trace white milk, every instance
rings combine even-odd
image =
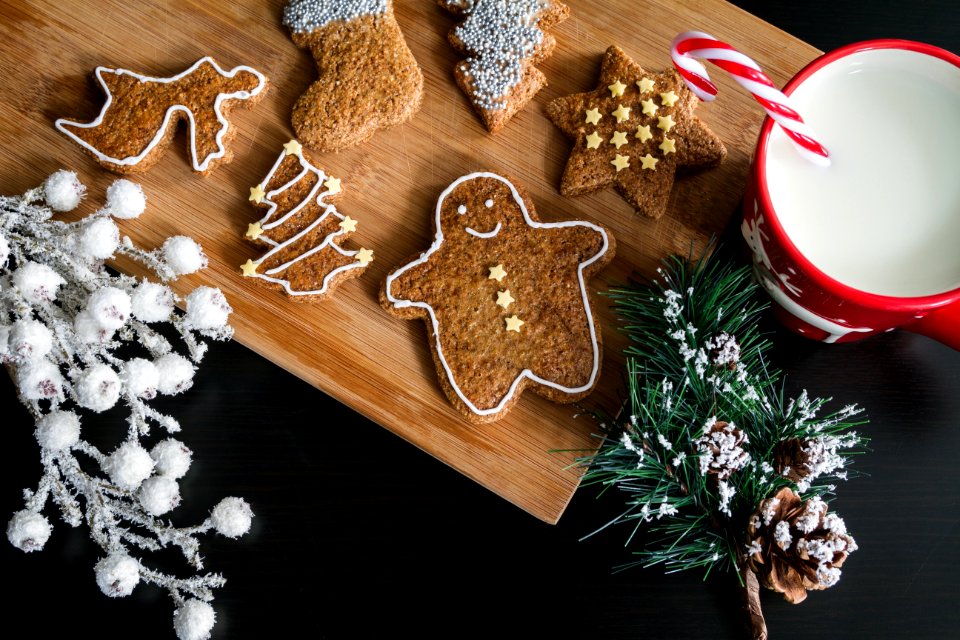
[[[857,53],[827,65],[799,86],[792,95],[798,110],[830,152],[832,163],[827,169],[818,167],[799,156],[778,126],[770,137],[766,166],[769,191],[775,212],[795,245],[814,265],[834,279],[855,288],[877,294],[906,297],[934,294],[960,287],[960,69],[933,57],[901,50],[876,50]]]

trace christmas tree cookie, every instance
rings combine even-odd
[[[505,416],[527,387],[555,402],[570,403],[587,396],[597,383],[601,361],[601,336],[597,317],[587,289],[587,281],[614,258],[615,238],[602,226],[584,221],[541,222],[527,193],[506,178],[490,173],[474,173],[458,179],[440,195],[435,212],[434,244],[388,275],[379,295],[383,308],[396,317],[424,320],[441,386],[455,408],[473,423],[491,422]]]
[[[727,154],[722,142],[693,113],[698,100],[673,69],[659,74],[646,71],[634,62],[618,47],[612,46],[606,51],[602,64],[599,86],[595,91],[558,98],[547,105],[547,115],[574,143],[561,183],[561,193],[566,196],[580,196],[613,186],[640,214],[657,219],[664,213],[677,171],[708,168],[718,165]]]
[[[331,201],[341,190],[341,181],[316,168],[304,157],[301,145],[294,139],[284,145],[284,149],[263,181],[250,189],[249,199],[265,212],[261,219],[247,226],[246,238],[267,250],[260,258],[247,260],[240,268],[244,276],[283,290],[297,301],[319,301],[329,298],[341,282],[359,276],[373,259],[373,252],[367,248],[347,249],[342,246],[343,241],[358,228],[358,221],[340,213]]]
[[[62,118],[55,122],[56,128],[76,142],[103,167],[122,174],[146,171],[160,159],[173,138],[180,120],[188,121],[188,152],[194,172],[203,173],[230,159],[226,144],[233,134],[227,118],[231,109],[238,104],[251,104],[262,96],[267,83],[263,74],[247,66],[239,66],[226,72],[211,57],[204,57],[181,73],[171,77],[150,77],[122,69],[96,68],[95,75],[106,96],[106,101],[98,117],[90,123],[81,123]]]
[[[283,23],[290,29],[295,45],[310,51],[318,63],[319,77],[295,103],[292,115],[292,126],[299,139],[309,147],[323,152],[336,151],[362,143],[377,131],[409,120],[421,107],[423,75],[408,47],[395,17],[391,0],[293,0],[284,8]]]
[[[464,20],[449,33],[449,41],[456,50],[467,57],[456,65],[455,78],[490,132],[495,134],[547,84],[546,76],[535,66],[551,55],[556,45],[556,39],[546,31],[569,17],[569,7],[556,0],[438,0],[438,4]]]

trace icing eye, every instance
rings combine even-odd
[[[462,204],[458,207],[457,212],[458,214],[463,215],[467,212],[467,207]]]
[[[487,199],[484,203],[487,208],[492,208],[494,204],[494,201],[491,199]]]

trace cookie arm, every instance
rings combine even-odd
[[[392,315],[403,318],[413,318],[424,317],[428,314],[423,307],[418,305],[427,301],[421,284],[424,280],[428,272],[432,270],[428,263],[420,261],[424,258],[418,256],[416,260],[410,262],[389,274],[381,287],[380,296],[381,306]]]

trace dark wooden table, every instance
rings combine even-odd
[[[242,495],[252,503],[257,515],[252,533],[239,541],[210,538],[205,545],[208,569],[224,572],[229,584],[218,594],[216,638],[327,638],[424,637],[743,638],[734,577],[717,575],[704,583],[696,573],[665,575],[658,568],[612,574],[611,567],[625,560],[624,531],[609,530],[586,541],[578,540],[613,516],[619,503],[582,488],[557,527],[543,524],[235,343],[213,347],[191,391],[169,407],[184,426],[183,438],[195,452],[195,465],[182,486],[186,502],[177,512],[178,521],[195,522],[223,495]],[[873,451],[857,463],[867,475],[840,487],[835,505],[861,547],[845,566],[840,584],[793,607],[768,591],[763,600],[772,638],[955,638],[960,626],[960,392],[960,354],[927,339],[898,331],[854,345],[832,346],[806,341],[769,325],[776,345],[772,361],[788,373],[788,389],[859,403],[868,408]],[[26,555],[3,543],[0,548],[9,597],[3,604],[5,624],[21,623],[32,638],[95,634],[99,638],[172,638],[172,606],[165,593],[141,587],[129,599],[109,600],[96,589],[92,568],[100,554],[83,529],[73,530],[59,522],[44,552]],[[824,50],[871,37],[903,37],[960,51],[960,5],[954,0],[818,0],[795,4],[741,0],[735,3]],[[30,419],[17,402],[12,384],[0,380],[0,415],[9,440],[0,474],[0,513],[3,521],[21,505],[20,490],[34,484],[40,472]],[[104,430],[96,438],[120,437],[123,425],[85,421],[85,431]],[[710,29],[710,25],[676,25],[681,28]]]

